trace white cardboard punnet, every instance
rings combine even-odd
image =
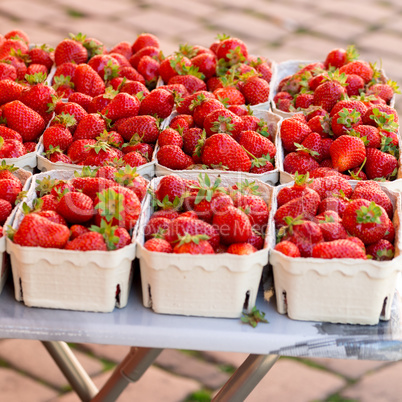
[[[380,182],[380,185],[393,202],[395,212],[393,222],[396,228],[395,247],[395,258],[390,261],[378,261],[346,258],[342,259],[294,258],[289,257],[273,249],[275,245],[275,226],[273,217],[277,209],[276,196],[279,190],[284,187],[293,184],[289,183],[275,188],[274,200],[269,223],[269,241],[271,246],[269,260],[273,270],[277,309],[280,314],[287,314],[290,319],[310,321],[320,321],[349,324],[376,325],[380,320],[390,320],[392,302],[396,287],[397,277],[402,269],[402,240],[400,223],[401,205],[401,197],[399,193],[391,191]],[[269,300],[270,294],[266,294],[266,299]],[[357,184],[353,182],[352,187]]]
[[[190,316],[221,317],[231,318],[240,317],[245,308],[248,312],[254,307],[263,269],[268,260],[268,243],[265,242],[264,248],[250,255],[242,256],[228,254],[208,255],[172,254],[149,251],[143,247],[144,241],[143,230],[152,213],[150,205],[151,199],[149,194],[146,200],[146,206],[142,212],[139,232],[137,240],[137,254],[140,264],[143,299],[144,306],[153,309],[156,313],[185,315]],[[273,188],[266,183],[256,180],[264,197],[270,206]],[[222,185],[232,185],[240,181],[232,177],[222,176]],[[151,188],[156,188],[162,177],[152,179]],[[190,179],[196,179],[197,175],[189,173],[179,176]],[[212,182],[219,176],[208,172]]]
[[[32,307],[42,307],[84,311],[111,312],[115,306],[122,308],[127,305],[132,279],[132,263],[135,257],[135,240],[138,227],[138,222],[133,232],[131,244],[121,249],[112,251],[93,251],[81,252],[72,250],[52,249],[37,247],[22,247],[7,239],[7,252],[10,253],[16,301],[23,301],[25,305]],[[73,171],[53,170],[52,171],[38,174],[33,176],[28,191],[26,202],[31,206],[36,194],[35,189],[37,180],[47,177],[67,180],[75,175]],[[23,217],[22,209],[18,209],[12,227],[17,228]]]

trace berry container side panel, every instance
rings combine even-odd
[[[390,198],[394,207],[394,214],[393,221],[396,231],[395,242],[395,257],[388,261],[380,261],[346,258],[332,260],[315,258],[289,257],[274,249],[276,241],[274,217],[277,207],[275,199],[279,189],[292,184],[288,183],[275,188],[273,204],[270,217],[268,238],[270,249],[269,263],[273,271],[277,311],[281,314],[287,314],[289,318],[296,320],[311,321],[319,321],[348,324],[375,325],[381,320],[389,320],[398,276],[402,268],[402,242],[400,222],[401,210],[401,193],[391,191],[380,182],[382,188]],[[267,293],[264,298],[269,301],[271,294]],[[353,188],[357,183],[352,183]]]
[[[122,308],[126,306],[131,288],[133,264],[136,246],[135,241],[138,229],[138,222],[132,234],[132,243],[118,250],[110,251],[88,251],[84,252],[60,249],[47,249],[39,247],[22,247],[7,239],[7,252],[10,254],[16,300],[21,301],[27,306],[84,311],[103,312],[112,312],[115,307]],[[54,170],[34,175],[25,201],[31,206],[33,201],[36,197],[36,179],[41,179],[48,176],[53,179],[62,179],[67,180],[75,175],[73,171]],[[23,217],[22,210],[18,209],[12,226],[17,229]]]
[[[199,169],[175,170],[168,168],[158,163],[157,154],[159,147],[157,143],[155,150],[155,173],[156,177],[174,174],[191,173],[195,175],[202,173],[208,173],[208,175],[215,175],[219,174],[221,177],[228,176],[228,177],[232,176],[239,177],[240,173],[244,179],[250,180],[254,180],[256,179],[271,185],[277,185],[279,178],[279,171],[278,148],[274,160],[274,170],[265,173],[259,174],[212,169]],[[274,134],[274,143],[276,147],[278,147],[279,137],[279,129],[282,118],[274,113],[264,110],[258,109],[254,110],[254,115],[268,123],[269,128]],[[167,119],[166,119],[162,127],[162,130],[168,127],[171,120],[176,114],[175,112]]]
[[[151,198],[148,194],[146,201],[146,206],[142,212],[139,233],[137,239],[137,255],[140,264],[143,300],[144,307],[152,308],[155,313],[194,316],[234,318],[240,317],[245,308],[248,312],[254,307],[264,267],[266,267],[268,259],[268,244],[265,240],[264,248],[250,255],[233,255],[229,253],[209,255],[172,254],[149,251],[143,247],[144,243],[144,228],[152,213]],[[260,181],[256,181],[263,198],[267,200],[269,207],[274,188]],[[231,177],[222,175],[222,185],[232,185],[239,181]],[[158,177],[152,180],[150,187],[155,189],[162,178]],[[197,175],[190,173],[179,175],[187,179],[196,179]],[[211,182],[219,176],[210,174]]]

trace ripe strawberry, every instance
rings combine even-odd
[[[334,222],[329,220],[325,221],[326,220],[322,221],[319,221],[319,226],[324,238],[324,241],[328,242],[329,241],[337,240],[342,239],[346,239],[348,236],[348,234],[343,226],[340,222]]]
[[[27,44],[31,43],[28,35],[25,31],[18,29],[14,29],[16,30],[12,30],[6,33],[4,36],[5,39],[19,39],[23,41]]]
[[[218,59],[223,59],[231,65],[233,65],[246,60],[248,56],[248,51],[247,47],[244,42],[237,38],[227,38],[220,42],[216,50],[216,54]]]
[[[396,176],[398,167],[398,160],[392,155],[373,148],[366,148],[366,154],[367,160],[364,169],[367,176],[369,180],[384,178],[384,179],[388,180]]]
[[[289,241],[285,240],[284,240],[282,241],[281,241],[275,245],[274,249],[288,256],[293,258],[301,256],[298,247],[293,243]]]
[[[2,105],[12,101],[20,99],[19,98],[21,93],[25,87],[19,83],[13,81],[9,79],[4,79],[6,80],[0,80],[0,105]]]
[[[3,137],[0,137],[0,158],[17,158],[22,156],[26,154],[26,150],[24,146],[20,141],[12,139],[3,139]]]
[[[66,220],[57,212],[53,210],[44,210],[34,211],[36,210],[32,211],[32,212],[41,216],[51,221],[51,222],[61,224],[67,226]]]
[[[70,240],[72,240],[76,238],[81,234],[89,232],[89,229],[85,226],[78,224],[74,225],[73,224],[70,228]]]
[[[94,213],[94,207],[92,199],[88,196],[82,193],[76,192],[68,192],[61,197],[56,210],[61,215],[71,224],[78,224],[89,221],[93,217]]]
[[[46,129],[43,134],[42,138],[45,151],[49,150],[51,145],[54,148],[58,147],[62,151],[66,151],[73,141],[73,137],[68,129],[60,125],[54,125],[56,126],[51,126]]]
[[[337,102],[336,104],[332,109],[329,116],[333,117],[333,116],[344,108],[353,110],[355,109],[363,117],[367,110],[367,107],[362,101],[358,100],[345,100],[347,99]]]
[[[150,92],[146,86],[142,83],[138,81],[136,81],[126,80],[122,85],[120,88],[120,92],[123,93],[127,93],[133,96],[139,95],[141,92],[144,97],[148,95]]]
[[[132,96],[126,93],[120,93],[115,96],[107,106],[102,110],[102,114],[106,116],[109,120],[115,121],[122,118],[128,117],[132,117],[137,115],[140,109],[140,102],[137,97]]]
[[[225,133],[229,134],[236,140],[239,138],[240,134],[243,129],[243,122],[241,118],[230,111],[226,109],[219,109],[210,113],[205,117],[203,127],[205,130],[207,138],[217,133]]]
[[[3,226],[5,222],[11,213],[11,212],[13,208],[12,204],[8,201],[1,198],[0,199],[0,225]]]
[[[148,251],[159,252],[172,253],[173,251],[172,247],[169,242],[163,239],[157,238],[153,238],[148,240],[144,243],[144,248],[148,250]]]
[[[29,49],[27,44],[24,41],[17,38],[11,38],[4,40],[4,41],[0,46],[0,60],[9,55],[14,51],[16,52],[20,51],[23,55],[28,53]]]
[[[372,257],[373,260],[381,261],[392,260],[395,254],[395,249],[393,245],[389,241],[382,239],[379,240],[379,241],[373,244],[369,245],[366,249],[366,253],[367,255]]]
[[[74,140],[73,142],[68,149],[67,152],[68,157],[71,159],[72,163],[76,164],[81,163],[86,159],[89,154],[91,149],[86,146],[90,145],[94,145],[96,144],[96,140],[92,139],[82,139],[80,140]]]
[[[194,100],[190,106],[190,110],[192,114],[195,125],[200,126],[198,127],[203,127],[204,121],[208,114],[216,110],[221,110],[225,109],[223,103],[217,99],[213,98],[207,98],[203,95],[201,95],[195,100]]]
[[[291,152],[286,155],[283,162],[284,171],[293,174],[297,173],[303,175],[319,167],[318,163],[309,153],[304,151],[305,150],[301,150],[297,152]]]
[[[216,97],[218,99],[222,101],[225,101],[226,104],[231,105],[243,105],[247,102],[243,94],[236,87],[232,86],[226,86],[224,87],[218,88],[213,91],[213,93]]]
[[[183,72],[186,67],[191,67],[192,63],[188,58],[182,55],[178,54],[176,55],[172,55],[167,57],[161,62],[159,72],[162,79],[165,83],[169,83],[170,79],[175,76]]]
[[[376,127],[369,125],[365,125],[361,124],[353,129],[350,133],[354,136],[357,136],[362,139],[365,137],[364,141],[367,148],[380,148],[381,144],[381,136],[379,131]]]
[[[126,79],[132,81],[138,81],[145,85],[145,80],[143,76],[134,68],[130,66],[125,66],[123,67],[119,67],[118,76]]]
[[[272,159],[276,154],[276,148],[272,141],[255,131],[247,130],[249,131],[241,131],[240,137],[238,141],[240,145],[244,147],[249,153],[258,158],[268,154]]]
[[[205,76],[205,80],[207,80],[212,77],[216,74],[217,60],[216,56],[214,54],[208,53],[200,53],[190,59],[193,66],[197,67],[199,72],[203,74]]]
[[[105,85],[101,77],[97,74],[95,70],[87,64],[78,64],[75,73],[74,82],[76,91],[81,92],[87,95],[94,97],[103,94],[105,91]]]
[[[152,46],[156,48],[160,48],[160,45],[158,37],[153,34],[149,33],[140,33],[142,34],[138,35],[136,39],[132,45],[132,52],[135,53],[139,52],[143,48],[148,46]]]
[[[95,251],[93,250],[102,251],[107,251],[107,247],[104,238],[101,233],[90,231],[80,235],[74,239],[68,242],[65,247],[66,250],[85,251]]]
[[[152,46],[145,46],[138,51],[133,54],[129,59],[130,64],[135,68],[137,68],[140,61],[143,56],[149,56],[160,62],[162,61],[162,57],[161,51],[158,47]]]
[[[351,74],[355,74],[361,76],[366,84],[367,83],[373,78],[373,70],[368,62],[361,60],[355,60],[346,64],[339,69],[339,73]]]
[[[347,135],[340,135],[332,144],[330,148],[330,154],[332,162],[334,168],[339,170],[341,172],[360,166],[366,158],[366,149],[364,143],[360,138]]]
[[[17,74],[18,76],[17,70],[14,66],[5,62],[0,62],[0,80],[3,80],[8,79],[13,81],[17,80]]]
[[[36,141],[42,133],[45,127],[45,121],[39,114],[21,102],[17,100],[7,103],[3,108],[3,117],[7,119],[7,126],[12,129],[20,133],[24,141]]]
[[[173,175],[164,176],[160,181],[155,191],[156,198],[161,202],[166,198],[172,204],[176,198],[180,199],[186,190],[187,186],[185,181],[181,178]]]
[[[52,122],[58,122],[62,123],[66,118],[68,122],[68,120],[72,118],[67,116],[72,116],[75,120],[75,124],[72,125],[68,124],[68,128],[73,134],[78,124],[88,113],[80,104],[73,102],[67,102],[56,106],[57,109],[56,114],[57,114]],[[63,117],[63,112],[64,114],[65,117]]]
[[[342,97],[346,93],[346,89],[339,82],[335,81],[326,81],[319,85],[314,92],[314,105],[323,107],[322,108],[327,111],[330,112],[335,105]]]
[[[248,194],[246,195],[239,195],[235,200],[235,205],[239,208],[244,212],[245,212],[249,219],[254,229],[263,231],[268,222],[269,214],[269,208],[264,200],[260,196]]]
[[[50,145],[48,150],[45,153],[46,158],[50,160],[53,163],[61,162],[64,163],[72,164],[72,162],[70,158],[59,149],[61,148],[57,147],[53,148],[53,147],[54,146]]]
[[[295,151],[296,147],[295,143],[301,144],[306,137],[312,132],[308,125],[294,118],[290,118],[282,121],[280,131],[280,135],[284,149],[289,152]]]
[[[0,135],[3,139],[8,140],[10,139],[20,141],[18,142],[22,142],[23,141],[21,135],[17,132],[5,126],[1,125],[0,126]]]
[[[241,89],[244,96],[247,104],[254,105],[260,104],[268,101],[270,92],[270,87],[267,81],[259,77],[255,76],[247,79]]]
[[[145,143],[156,143],[159,135],[159,126],[158,122],[156,118],[152,116],[147,116],[136,116],[129,118],[120,125],[118,126],[117,131],[126,141],[130,141],[135,133],[138,135],[138,139]]]
[[[165,145],[160,148],[157,153],[158,163],[168,168],[175,170],[183,170],[189,168],[193,163],[192,158],[184,153],[182,149],[176,145]]]
[[[354,96],[359,96],[362,91],[364,91],[365,83],[363,79],[363,78],[358,75],[354,74],[348,74],[346,78],[346,85],[347,83],[346,90],[347,94],[349,97]]]
[[[164,119],[168,117],[171,113],[173,109],[174,105],[174,95],[170,92],[164,89],[156,88],[148,95],[142,100],[139,111],[139,115],[149,115]]]
[[[307,109],[314,104],[313,103],[314,98],[312,93],[301,93],[297,95],[295,99],[295,107],[298,109]]]
[[[150,219],[144,228],[144,234],[145,240],[148,240],[152,238],[157,234],[163,235],[161,233],[166,231],[170,225],[171,219],[162,216],[158,216],[154,217],[153,214]]]
[[[399,123],[399,119],[397,111],[392,107],[385,104],[381,105],[379,104],[375,104],[368,107],[366,111],[362,116],[363,124],[378,126],[379,119],[376,122],[376,117],[382,117],[395,123]],[[390,116],[384,116],[388,114]]]
[[[95,139],[103,133],[107,129],[107,125],[105,119],[100,115],[96,113],[90,113],[81,118],[74,132],[73,137],[74,141],[84,139]]]
[[[329,69],[332,65],[332,67],[339,68],[358,57],[357,53],[354,46],[349,46],[346,50],[342,48],[337,48],[330,51],[327,55],[324,64],[326,69]]]
[[[105,178],[97,177],[75,177],[72,182],[75,189],[79,190],[81,189],[83,193],[89,196],[94,201],[97,195],[97,194],[111,187],[116,186],[116,182],[112,180],[109,180]]]
[[[59,76],[70,77],[71,81],[74,82],[75,73],[77,66],[77,64],[72,62],[66,62],[57,66],[53,77],[53,81],[52,84],[54,83],[54,79]]]
[[[202,163],[211,167],[220,166],[228,168],[228,170],[249,172],[251,166],[251,162],[247,154],[241,146],[229,135],[225,133],[215,134],[206,139],[202,155]]]
[[[21,246],[50,248],[64,248],[69,238],[70,232],[67,226],[54,223],[45,218],[33,213],[25,215],[20,224],[13,237],[13,242]]]
[[[189,94],[193,94],[199,91],[206,91],[207,87],[205,83],[202,79],[197,76],[190,74],[187,74],[183,75],[176,75],[168,80],[168,85],[182,84],[187,90]]]
[[[138,64],[137,69],[138,73],[144,77],[146,85],[151,87],[155,85],[159,77],[159,69],[160,63],[152,57],[148,56],[143,56],[140,60]]]
[[[206,235],[192,235],[186,234],[186,235],[178,237],[179,243],[176,244],[173,249],[173,253],[180,254],[215,254],[214,250],[211,245],[208,241],[209,237]]]
[[[278,192],[276,197],[278,208],[293,199],[298,198],[307,193],[313,191],[307,187],[309,180],[308,175],[301,175],[297,174],[294,178],[294,184],[291,186],[286,186],[281,188]]]
[[[246,242],[244,243],[235,243],[230,245],[227,250],[227,253],[238,255],[248,255],[252,254],[257,251],[259,251],[251,244]]]
[[[309,219],[316,215],[318,206],[320,203],[320,197],[316,191],[312,190],[305,194],[300,197],[295,198],[280,206],[277,210],[274,216],[275,223],[276,227],[287,225],[285,219],[288,216],[295,218],[302,215],[304,219]]]
[[[361,114],[355,110],[344,108],[339,111],[332,116],[331,123],[331,128],[336,138],[342,136],[340,135],[349,134],[350,130],[362,124]]]
[[[89,151],[86,157],[82,162],[85,166],[101,166],[108,163],[112,162],[115,158],[119,159],[120,155],[117,149],[110,146],[105,142],[98,140],[94,145],[88,145]]]
[[[79,37],[75,37],[71,39],[65,39],[56,46],[54,54],[56,67],[60,65],[67,62],[74,62],[77,64],[85,63],[87,61],[88,55],[87,51]]]
[[[353,192],[352,186],[350,184],[348,180],[339,176],[329,176],[331,177],[316,178],[307,186],[317,192],[320,196],[321,200],[330,197],[339,197],[343,192],[343,197],[350,198]]]
[[[183,145],[183,138],[181,134],[176,130],[169,127],[165,129],[159,134],[158,140],[158,144],[161,148],[165,145],[175,145],[182,149]]]
[[[30,59],[32,64],[40,64],[45,65],[48,71],[51,69],[54,63],[53,59],[53,55],[50,48],[45,44],[43,44],[43,45],[31,47],[28,52],[29,59]]]
[[[383,238],[388,228],[388,216],[386,212],[382,207],[375,204],[375,202],[362,199],[356,199],[350,201],[343,214],[342,221],[345,228],[352,236],[355,236],[362,240],[366,245],[374,243]]]
[[[141,153],[134,151],[124,154],[124,155],[122,159],[128,165],[132,167],[137,167],[145,164],[149,162],[148,161]]]
[[[379,83],[371,85],[367,90],[367,95],[373,95],[377,96],[381,98],[382,98],[388,105],[393,97],[394,97],[395,93],[400,93],[398,87],[395,82],[394,82],[390,80],[386,82],[388,83]]]
[[[347,239],[343,239],[339,240],[335,240],[333,241],[320,243],[314,246],[312,253],[312,257],[315,258],[331,259],[336,258],[353,258],[366,259],[366,254],[358,245],[351,241]]]
[[[210,238],[207,240],[215,251],[219,243],[220,237],[217,229],[213,226],[203,221],[202,220],[184,217],[180,217],[171,221],[165,235],[165,239],[171,244],[175,244],[178,240],[180,236],[184,236],[185,234],[194,235],[206,235]]]

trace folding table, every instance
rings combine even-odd
[[[401,308],[401,299],[397,290],[393,303],[391,320],[374,326],[365,326],[296,321],[277,313],[274,300],[268,303],[264,300],[262,290],[257,299],[257,308],[265,313],[269,323],[260,323],[255,329],[237,319],[205,318],[157,314],[142,305],[141,290],[137,281],[132,289],[127,307],[120,309],[116,308],[112,313],[92,313],[75,311],[31,308],[15,301],[12,284],[8,283],[0,297],[0,338],[34,339],[41,340],[82,401],[115,401],[130,381],[137,381],[164,348],[204,351],[220,351],[250,353],[248,357],[216,395],[213,401],[243,401],[274,364],[280,356],[339,358],[343,359],[386,360],[394,361],[402,359]],[[129,353],[115,369],[104,386],[99,391],[77,360],[66,342],[124,345],[131,346]]]

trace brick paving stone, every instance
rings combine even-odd
[[[346,385],[346,381],[336,375],[320,370],[313,368],[293,360],[280,358],[255,388],[247,398],[247,402],[285,401],[299,402],[303,402],[315,400],[324,400],[329,396],[337,392]]]
[[[345,18],[342,21],[342,29],[339,29],[339,21],[334,19],[329,16],[320,18],[315,24],[311,25],[310,30],[313,32],[323,36],[332,38],[336,40],[342,41],[342,43],[354,43],[354,38],[366,32],[367,27],[364,23]]]
[[[202,355],[208,360],[220,364],[230,365],[234,367],[234,368],[238,368],[250,354],[245,353],[227,352],[202,352]]]
[[[190,377],[200,382],[209,388],[214,389],[220,388],[228,379],[229,375],[219,370],[215,365],[187,355],[177,350],[165,349],[158,357],[155,362],[155,364],[169,371],[181,376]]]
[[[2,401],[13,402],[23,402],[27,401],[32,402],[41,402],[48,401],[57,395],[56,391],[39,383],[8,368],[0,368],[0,386],[1,394],[0,398]]]
[[[273,46],[260,49],[260,53],[267,56],[271,60],[278,62],[282,62],[288,60],[307,60],[307,56],[305,51],[298,48],[293,47],[287,46],[281,46],[275,47]],[[311,55],[309,59],[312,59]]]
[[[95,356],[117,363],[121,362],[130,350],[130,346],[112,345],[90,344],[78,344],[77,347],[78,348],[89,352]]]
[[[284,37],[289,32],[278,24],[274,24],[261,18],[256,18],[252,16],[237,12],[228,11],[222,15],[217,15],[210,21],[210,25],[219,32],[225,32],[230,35],[240,35],[245,41],[250,40],[256,41],[256,43],[261,42],[275,42]]]
[[[58,367],[42,344],[38,341],[30,340],[13,340],[4,340],[0,342],[0,358],[8,363],[12,366],[35,378],[39,379],[55,387],[60,388],[68,384],[68,382]],[[89,375],[97,374],[101,372],[103,367],[102,363],[98,360],[87,356],[77,351],[73,351],[77,358]]]
[[[319,3],[319,8],[323,11],[331,14],[336,19],[336,14],[343,16],[352,17],[366,22],[370,24],[377,24],[382,21],[386,21],[392,18],[393,14],[392,8],[385,6],[383,6],[381,2],[376,3],[362,2],[351,2],[347,0],[337,0],[336,2],[332,1],[324,1]]]
[[[398,58],[402,60],[402,49],[400,45],[402,40],[402,35],[397,35],[381,31],[377,31],[368,33],[359,38],[357,42],[357,47],[369,49],[372,51],[376,51],[382,54],[387,54],[387,53],[393,57]]]
[[[357,383],[349,387],[340,393],[344,398],[352,398],[360,401],[369,402],[398,402],[401,400],[402,388],[402,383],[400,379],[400,371],[402,368],[402,362],[398,362],[366,375]]]
[[[183,31],[194,29],[193,21],[189,20],[185,20],[178,16],[165,14],[157,10],[152,9],[143,11],[143,12],[122,17],[121,22],[136,30],[152,32],[158,35],[166,35],[170,36],[179,34]]]
[[[148,402],[174,402],[183,401],[191,394],[201,388],[201,384],[191,379],[181,378],[154,367],[150,367],[143,376],[136,383],[129,383],[116,402],[131,402],[135,401]],[[48,402],[79,402],[80,400],[75,393],[71,392],[60,397],[51,400]],[[100,389],[108,379],[111,373],[109,372],[93,378],[94,384]]]
[[[32,44],[41,44],[45,43],[51,46],[55,46],[62,40],[66,37],[68,33],[63,33],[52,30],[54,29],[49,28],[43,24],[35,24],[33,23],[29,25],[25,25],[26,32],[29,36],[30,40]],[[18,25],[14,24],[14,28]]]
[[[339,359],[319,358],[313,359],[309,358],[313,363],[318,364],[332,371],[340,374],[348,378],[356,380],[365,374],[386,366],[390,364],[389,362],[381,361],[356,360],[348,359]]]
[[[6,0],[0,2],[0,11],[3,15],[7,14],[15,18],[19,18],[23,21],[37,21],[35,22],[45,21],[57,18],[64,13],[56,7],[50,7],[42,3],[37,1],[17,0]]]
[[[79,12],[86,16],[107,17],[117,15],[124,13],[137,12],[137,8],[134,3],[126,0],[112,1],[114,0],[84,0],[86,1],[78,0],[56,0],[53,2],[60,5],[59,7],[67,12],[67,10],[71,10]]]
[[[215,14],[218,7],[214,4],[208,4],[202,1],[192,1],[190,7],[188,1],[184,0],[176,0],[173,2],[167,2],[164,0],[152,0],[147,3],[149,7],[158,7],[164,9],[166,13],[172,13],[172,12],[176,15],[181,15],[193,18],[197,20],[201,18],[209,18],[207,17]]]

